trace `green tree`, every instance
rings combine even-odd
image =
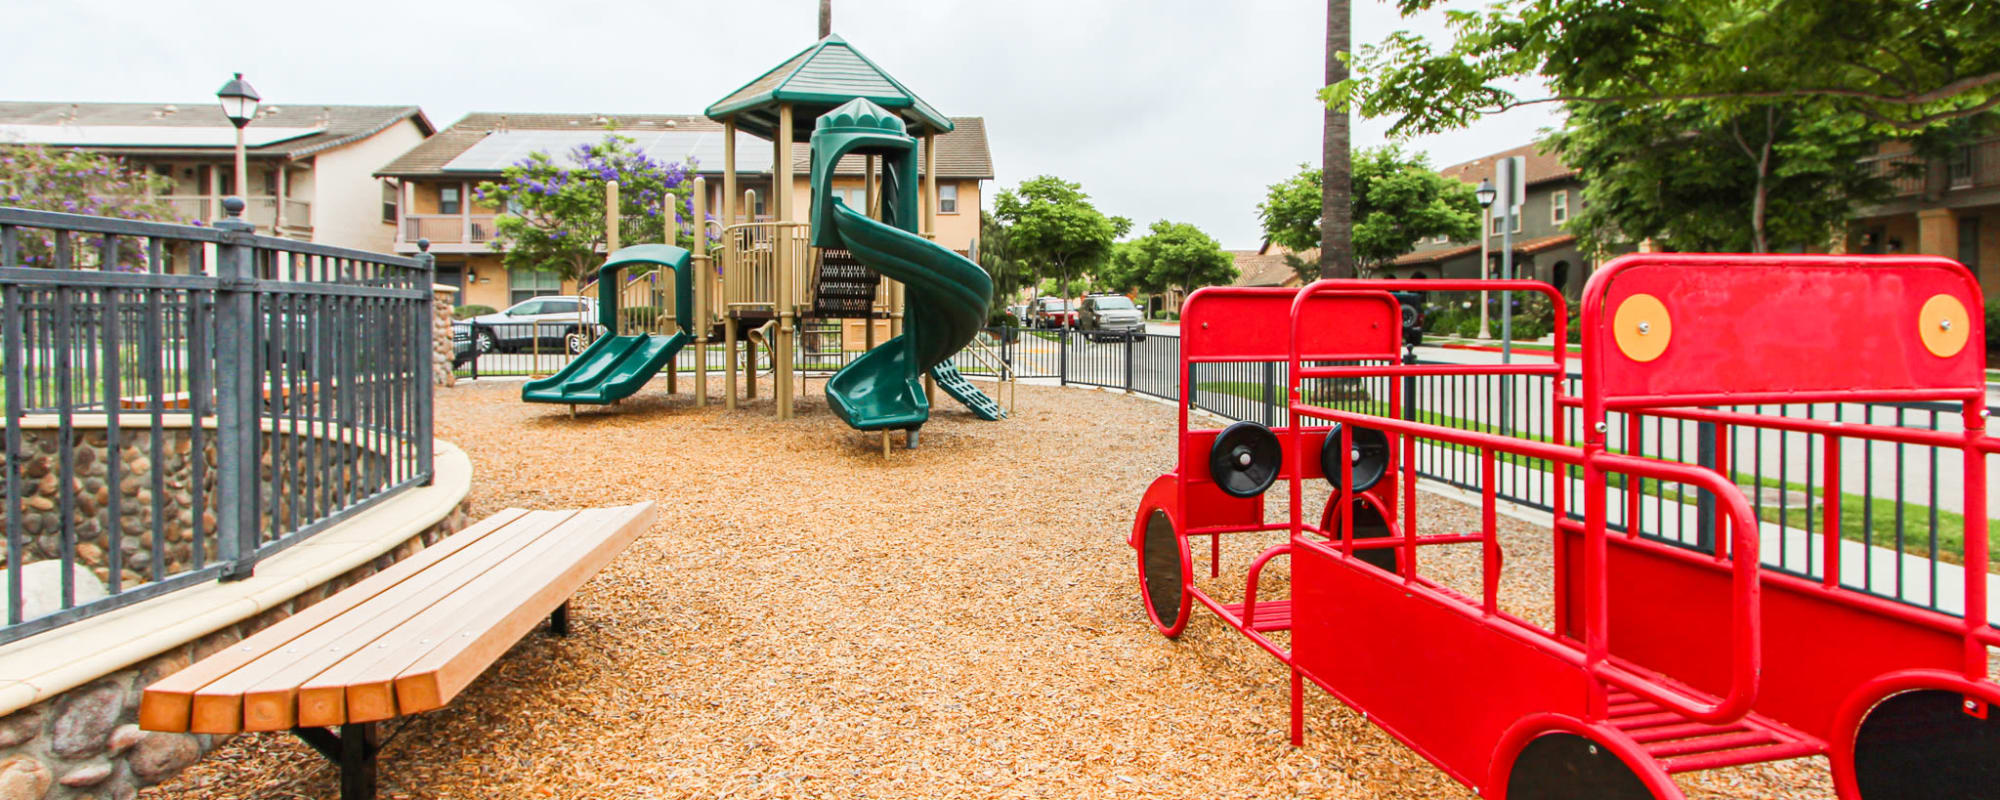
[[[1470,240],[1478,235],[1478,206],[1471,186],[1434,173],[1424,155],[1407,156],[1395,145],[1361,150],[1352,160],[1352,248],[1354,261],[1362,274],[1369,274],[1414,249],[1422,239],[1438,236]],[[1297,251],[1297,244],[1319,240],[1320,219],[1312,213],[1320,196],[1321,172],[1302,164],[1299,173],[1270,187],[1266,200],[1257,207],[1268,240]],[[1302,263],[1293,258],[1294,270],[1301,270]]]
[[[1574,110],[1588,104],[1613,104],[1628,108],[1683,101],[1702,101],[1725,117],[1779,103],[1811,103],[1806,113],[1854,113],[1882,133],[1903,134],[1924,131],[2000,107],[2000,5],[1988,0],[1775,0],[1743,3],[1676,0],[1505,0],[1483,11],[1445,10],[1453,41],[1442,49],[1410,31],[1399,31],[1362,50],[1356,77],[1330,83],[1321,96],[1332,106],[1358,99],[1362,113],[1371,117],[1396,115],[1390,136],[1425,134],[1458,128],[1485,114],[1536,104],[1560,103]],[[1405,16],[1432,9],[1440,0],[1398,0]],[[1546,93],[1520,94],[1520,85],[1546,86]]]
[[[995,199],[995,215],[1008,225],[1010,245],[1018,256],[1035,267],[1036,275],[1055,280],[1058,286],[1068,288],[1080,282],[1075,278],[1101,268],[1111,256],[1115,240],[1129,231],[1131,223],[1127,218],[1106,216],[1092,205],[1080,185],[1047,174],[1023,181],[1015,189],[1001,192]]]
[[[620,212],[619,239],[622,245],[661,241],[664,236],[664,210],[669,193],[673,193],[678,245],[692,247],[691,204],[688,189],[693,177],[694,165],[656,161],[634,147],[632,139],[609,132],[601,142],[577,146],[561,161],[541,151],[503,170],[502,180],[481,182],[474,195],[485,204],[507,210],[496,219],[492,248],[503,253],[504,266],[553,272],[579,282],[605,258],[600,249],[607,243],[605,212],[607,182],[618,180]]]
[[[154,196],[171,189],[167,178],[129,169],[119,158],[73,149],[52,149],[37,145],[0,145],[0,204],[34,210],[85,214],[131,220],[174,221],[172,209]],[[51,232],[30,228],[17,230],[19,264],[31,266],[53,265],[54,245]],[[75,265],[99,266],[109,240],[93,236],[74,243]],[[143,265],[144,249],[140,243],[121,239],[112,268],[131,269]],[[178,221],[202,225],[199,218]]]
[[[1160,292],[1176,287],[1187,293],[1204,286],[1230,283],[1237,277],[1234,259],[1211,237],[1192,224],[1162,220],[1151,224],[1148,234],[1121,246],[1118,254],[1125,265],[1125,274],[1132,285],[1118,288],[1136,288],[1151,292]]]
[[[978,245],[980,265],[992,276],[994,295],[992,299],[996,306],[1003,306],[1023,288],[1033,284],[1035,277],[1028,264],[1021,260],[1013,245],[1008,227],[993,215],[985,215],[981,221],[981,233]]]
[[[1887,178],[1855,164],[1876,151],[1879,138],[1862,117],[1846,114],[1813,113],[1796,103],[1775,103],[1726,115],[1692,101],[1627,107],[1615,104],[1589,104],[1573,110],[1564,129],[1548,143],[1584,179],[1583,205],[1567,225],[1588,251],[1607,252],[1615,244],[1649,237],[1675,251],[1765,252],[1823,245],[1854,204],[1881,200],[1891,189]]]

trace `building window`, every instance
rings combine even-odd
[[[1489,236],[1499,236],[1503,233],[1501,225],[1504,218],[1495,214],[1489,222]],[[1512,222],[1512,232],[1517,234],[1522,231],[1522,214],[1516,213],[1511,216]]]
[[[395,223],[397,219],[400,196],[400,188],[395,181],[384,180],[381,185],[382,219],[384,223]]]
[[[1966,217],[1959,220],[1958,231],[1958,260],[1965,266],[1976,274],[1979,269],[1979,227],[1980,219],[1976,217]]]
[[[1560,225],[1566,222],[1569,217],[1568,200],[1568,191],[1555,191],[1551,196],[1551,220],[1553,224]]]
[[[957,214],[958,210],[957,186],[953,184],[942,184],[938,187],[938,213],[945,214]]]
[[[1449,240],[1449,236],[1441,234],[1433,237],[1433,244],[1446,244]]]
[[[461,206],[460,189],[456,187],[441,187],[439,191],[439,214],[461,214]]]
[[[515,268],[509,270],[509,301],[510,305],[541,296],[558,294],[561,290],[561,277],[556,273],[538,270]]]

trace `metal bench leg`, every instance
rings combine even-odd
[[[376,763],[381,744],[376,722],[341,724],[338,735],[325,728],[294,728],[292,733],[340,767],[341,800],[374,800],[376,793]]]
[[[558,636],[568,636],[570,632],[569,603],[566,599],[550,616],[550,626],[551,632]]]

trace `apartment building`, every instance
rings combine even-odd
[[[1524,157],[1526,182],[1524,210],[1507,221],[1512,231],[1502,231],[1501,221],[1482,213],[1484,239],[1456,240],[1444,236],[1420,241],[1415,250],[1392,261],[1381,273],[1386,277],[1411,278],[1500,278],[1504,235],[1511,234],[1515,277],[1543,280],[1572,297],[1577,297],[1596,264],[1577,247],[1576,238],[1564,229],[1572,214],[1581,206],[1583,185],[1574,170],[1563,164],[1555,154],[1538,152],[1538,145],[1532,143],[1437,170],[1440,174],[1473,185],[1494,177],[1499,160],[1516,156]]]
[[[1880,204],[1855,210],[1848,224],[1845,245],[1850,253],[1922,253],[1953,258],[1975,271],[1988,298],[2000,293],[2000,135],[1992,135],[1955,148],[1941,158],[1926,159],[1913,153],[1905,143],[1884,146],[1883,153],[1864,162],[1865,167],[1892,178],[1893,197]]]
[[[209,222],[220,218],[222,197],[246,196],[246,218],[263,234],[386,253],[395,240],[394,217],[385,217],[382,188],[373,171],[436,132],[418,106],[264,105],[245,130],[248,177],[240,186],[234,174],[235,129],[213,100],[186,103],[90,103],[0,102],[0,142],[81,149],[120,157],[129,165],[168,178],[172,184],[164,199],[180,222]]]
[[[473,113],[380,167],[375,174],[382,180],[385,218],[394,212],[395,252],[415,253],[420,239],[428,239],[437,261],[438,281],[461,288],[460,303],[502,308],[535,296],[572,293],[577,287],[548,271],[506,268],[494,241],[494,220],[506,210],[481,203],[472,191],[480,182],[501,179],[505,168],[538,151],[559,158],[579,145],[598,142],[611,132],[634,139],[634,145],[655,160],[695,163],[697,174],[706,177],[711,213],[721,214],[724,125],[700,115],[634,115]],[[954,130],[938,136],[937,241],[956,250],[969,251],[979,234],[985,183],[995,176],[982,117],[953,117]],[[754,206],[738,205],[738,222],[770,220],[774,149],[769,142],[739,130],[737,137],[738,192],[754,192]],[[793,158],[793,207],[803,222],[810,203],[808,150],[797,146]],[[849,158],[836,171],[835,192],[858,207],[865,191],[859,158]]]

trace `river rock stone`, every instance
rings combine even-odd
[[[111,778],[115,770],[113,765],[108,761],[98,760],[70,770],[59,778],[58,782],[65,787],[80,788],[95,786]]]
[[[48,791],[53,779],[51,771],[39,761],[30,756],[17,754],[0,761],[0,800],[40,800]]]
[[[194,762],[200,755],[199,745],[195,737],[185,734],[152,732],[145,735],[126,757],[134,776],[144,784],[150,785],[173,775]]]
[[[128,723],[120,726],[113,731],[108,741],[108,754],[114,757],[122,754],[137,744],[147,734],[135,724]]]
[[[11,748],[28,741],[40,733],[45,718],[43,712],[46,707],[38,705],[19,711],[0,719],[0,748]]]
[[[25,565],[20,569],[23,593],[22,620],[34,619],[62,609],[62,568],[60,560],[43,560]],[[81,605],[108,596],[104,583],[97,578],[87,564],[80,562],[72,565],[73,589],[75,605]],[[11,600],[0,595],[0,612],[10,610]]]
[[[49,750],[58,757],[73,759],[96,755],[106,749],[108,737],[118,724],[124,710],[125,693],[118,684],[106,682],[67,695],[58,703],[55,720],[50,731]]]

